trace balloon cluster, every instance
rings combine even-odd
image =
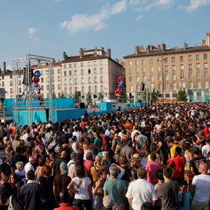
[[[37,90],[37,99],[40,100],[41,94],[40,95],[41,89],[40,84],[38,84],[40,80],[39,78],[41,75],[40,71],[36,70],[34,73],[33,81],[34,85],[34,86]]]
[[[118,87],[115,91],[114,93],[118,98],[118,100],[121,96],[124,88],[123,81],[123,80],[122,76],[120,76],[117,81],[118,81]]]

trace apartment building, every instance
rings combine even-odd
[[[81,96],[81,101],[85,101],[88,93],[94,101],[99,100],[99,96],[101,95],[112,98],[115,91],[117,87],[117,80],[119,76],[125,77],[125,70],[121,63],[117,60],[113,60],[111,57],[111,49],[108,49],[106,53],[103,47],[103,48],[90,50],[80,49],[80,54],[76,56],[72,56],[68,57],[64,51],[63,56],[63,62],[54,62],[52,65],[52,70],[51,74],[52,78],[50,81],[49,65],[45,63],[38,63],[37,65],[33,65],[32,68],[41,72],[40,81],[39,83],[41,87],[41,94],[44,98],[48,98],[50,95],[50,82],[52,82],[53,96],[56,97],[74,97],[76,93]],[[23,92],[25,87],[22,83],[24,74],[24,70],[18,70],[15,75],[12,71],[6,70],[6,64],[4,61],[2,71],[0,71],[0,87],[5,88],[6,92],[6,98],[15,98],[14,89],[15,79],[18,79],[18,93],[20,96]]]
[[[92,99],[96,101],[102,95],[107,97],[112,98],[117,87],[117,80],[119,76],[125,77],[125,71],[124,67],[120,64],[118,60],[113,60],[111,57],[111,49],[107,49],[107,53],[102,46],[100,49],[95,48],[95,49],[86,50],[81,48],[79,55],[73,56],[68,57],[64,51],[63,57],[63,61],[61,62],[62,70],[62,82],[63,92],[65,96],[70,97],[74,96],[77,92],[81,96],[81,100],[85,102],[87,94],[90,94]]]
[[[185,42],[183,48],[167,48],[165,44],[159,45],[156,47],[149,44],[146,49],[141,46],[136,46],[133,54],[124,57],[125,61],[126,77],[126,87],[127,93],[133,96],[136,102],[142,98],[142,83],[144,83],[146,88],[149,92],[155,90],[161,92],[160,96],[167,100],[171,100],[175,99],[179,89],[187,89],[189,100],[193,101],[204,100],[210,100],[210,86],[209,88],[210,80],[210,34],[207,32],[206,39],[202,41],[202,45],[190,47]]]

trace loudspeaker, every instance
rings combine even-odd
[[[85,104],[84,103],[80,103],[79,107],[81,108],[85,108]]]

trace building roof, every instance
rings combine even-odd
[[[208,46],[194,46],[196,47],[179,48],[175,48],[167,49],[164,51],[156,49],[148,52],[149,51],[143,51],[137,54],[134,54],[136,53],[130,55],[124,56],[124,59],[131,58],[140,57],[153,56],[168,55],[172,54],[187,53],[207,51],[210,51],[210,47]]]
[[[45,64],[47,65],[32,65],[31,67],[35,69],[39,69],[48,67],[50,65]],[[52,66],[52,67],[56,66],[60,66],[61,64],[61,62],[55,62],[57,63],[53,63]]]

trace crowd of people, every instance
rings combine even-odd
[[[49,210],[53,209],[60,210],[104,210],[108,209],[119,210],[154,210],[158,209],[167,210],[207,210],[210,204],[210,103],[185,103],[181,104],[175,104],[153,105],[124,110],[97,116],[89,117],[87,113],[79,119],[53,123],[52,122],[33,124],[29,126],[18,126],[13,123],[0,123],[0,209],[31,210]]]

